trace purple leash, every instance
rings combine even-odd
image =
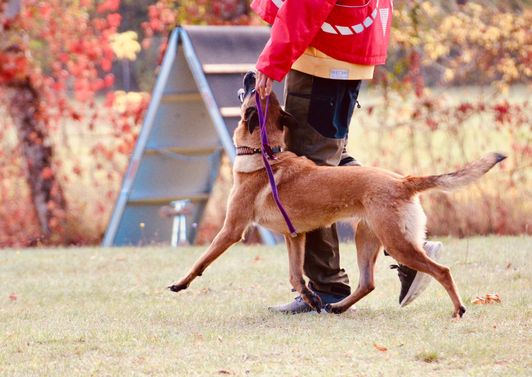
[[[268,142],[266,127],[266,117],[268,112],[270,96],[266,96],[266,103],[264,112],[263,112],[260,99],[258,92],[255,92],[256,100],[261,136],[261,154],[266,170],[274,199],[280,211],[284,218],[292,237],[298,236],[296,230],[280,201],[278,191],[271,166],[268,161],[268,159],[276,160],[276,159]]]

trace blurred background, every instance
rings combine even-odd
[[[249,9],[249,1],[235,0],[159,1],[137,0],[84,0],[70,1],[0,0],[0,247],[98,244],[102,239],[148,104],[169,33],[176,25],[199,24],[261,25],[262,21]],[[350,130],[349,151],[366,165],[379,166],[406,174],[425,174],[449,171],[489,151],[497,150],[510,155],[506,161],[476,184],[454,193],[432,193],[422,198],[429,220],[429,234],[462,237],[479,234],[531,234],[532,122],[532,12],[531,1],[427,1],[413,0],[395,3],[393,31],[388,63],[378,68],[373,80],[366,83],[359,98],[361,108],[356,110]],[[231,183],[230,164],[225,160],[195,242],[208,243],[220,227],[224,217],[226,199]]]

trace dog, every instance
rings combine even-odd
[[[448,174],[425,176],[403,176],[387,170],[373,167],[342,167],[318,166],[308,159],[284,150],[284,128],[297,127],[296,119],[282,109],[274,93],[271,94],[266,126],[270,145],[279,151],[271,162],[281,201],[297,231],[297,235],[292,238],[282,215],[274,201],[260,152],[261,144],[255,92],[255,73],[249,72],[244,78],[244,90],[242,94],[241,118],[235,130],[233,140],[238,153],[233,166],[234,183],[229,197],[225,223],[208,248],[184,277],[168,287],[171,291],[176,292],[186,289],[197,276],[201,276],[206,268],[232,245],[240,240],[248,225],[255,223],[284,235],[288,250],[290,283],[308,305],[320,313],[322,306],[320,298],[307,287],[303,274],[305,233],[321,227],[329,226],[339,220],[351,218],[359,221],[355,238],[358,265],[360,273],[358,286],[354,292],[339,302],[325,306],[325,311],[338,314],[343,312],[375,289],[374,274],[376,260],[383,247],[398,262],[411,268],[428,274],[438,281],[447,291],[453,304],[453,317],[462,317],[466,310],[461,299],[449,268],[430,259],[422,247],[426,236],[426,217],[419,201],[419,194],[430,189],[448,190],[469,184],[482,176],[494,166],[507,157],[501,153],[491,153],[457,171]]]

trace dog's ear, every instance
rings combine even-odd
[[[258,118],[257,109],[254,107],[249,107],[245,110],[244,119],[247,125],[247,127],[250,133],[251,134],[258,125]]]
[[[280,121],[282,126],[284,126],[288,128],[294,128],[298,126],[298,123],[295,117],[289,113],[281,109]]]

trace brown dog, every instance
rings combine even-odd
[[[468,184],[481,176],[506,157],[497,153],[491,153],[458,171],[447,174],[421,177],[400,175],[383,169],[368,167],[325,167],[316,165],[305,157],[299,157],[288,151],[281,151],[271,162],[279,192],[280,198],[298,233],[296,237],[290,237],[286,224],[274,201],[260,154],[260,136],[255,98],[252,94],[255,83],[254,74],[248,73],[244,79],[245,91],[242,107],[242,118],[234,134],[234,142],[241,154],[236,157],[233,170],[234,185],[230,194],[224,225],[209,247],[182,279],[168,288],[176,292],[184,289],[230,246],[240,240],[247,226],[253,222],[285,235],[289,256],[290,283],[308,304],[319,312],[321,308],[320,298],[307,288],[303,275],[305,233],[320,227],[328,226],[341,219],[355,218],[360,220],[356,235],[357,258],[360,274],[358,288],[342,301],[325,307],[328,312],[342,313],[374,289],[374,266],[380,250],[385,247],[389,254],[399,262],[413,269],[429,274],[442,284],[447,291],[454,305],[453,317],[461,317],[465,311],[449,268],[433,261],[426,254],[422,246],[425,239],[426,217],[418,199],[418,193],[431,189],[450,189]],[[294,118],[282,110],[276,97],[272,93],[267,119],[267,129],[270,145],[284,147],[283,126],[296,127]]]

